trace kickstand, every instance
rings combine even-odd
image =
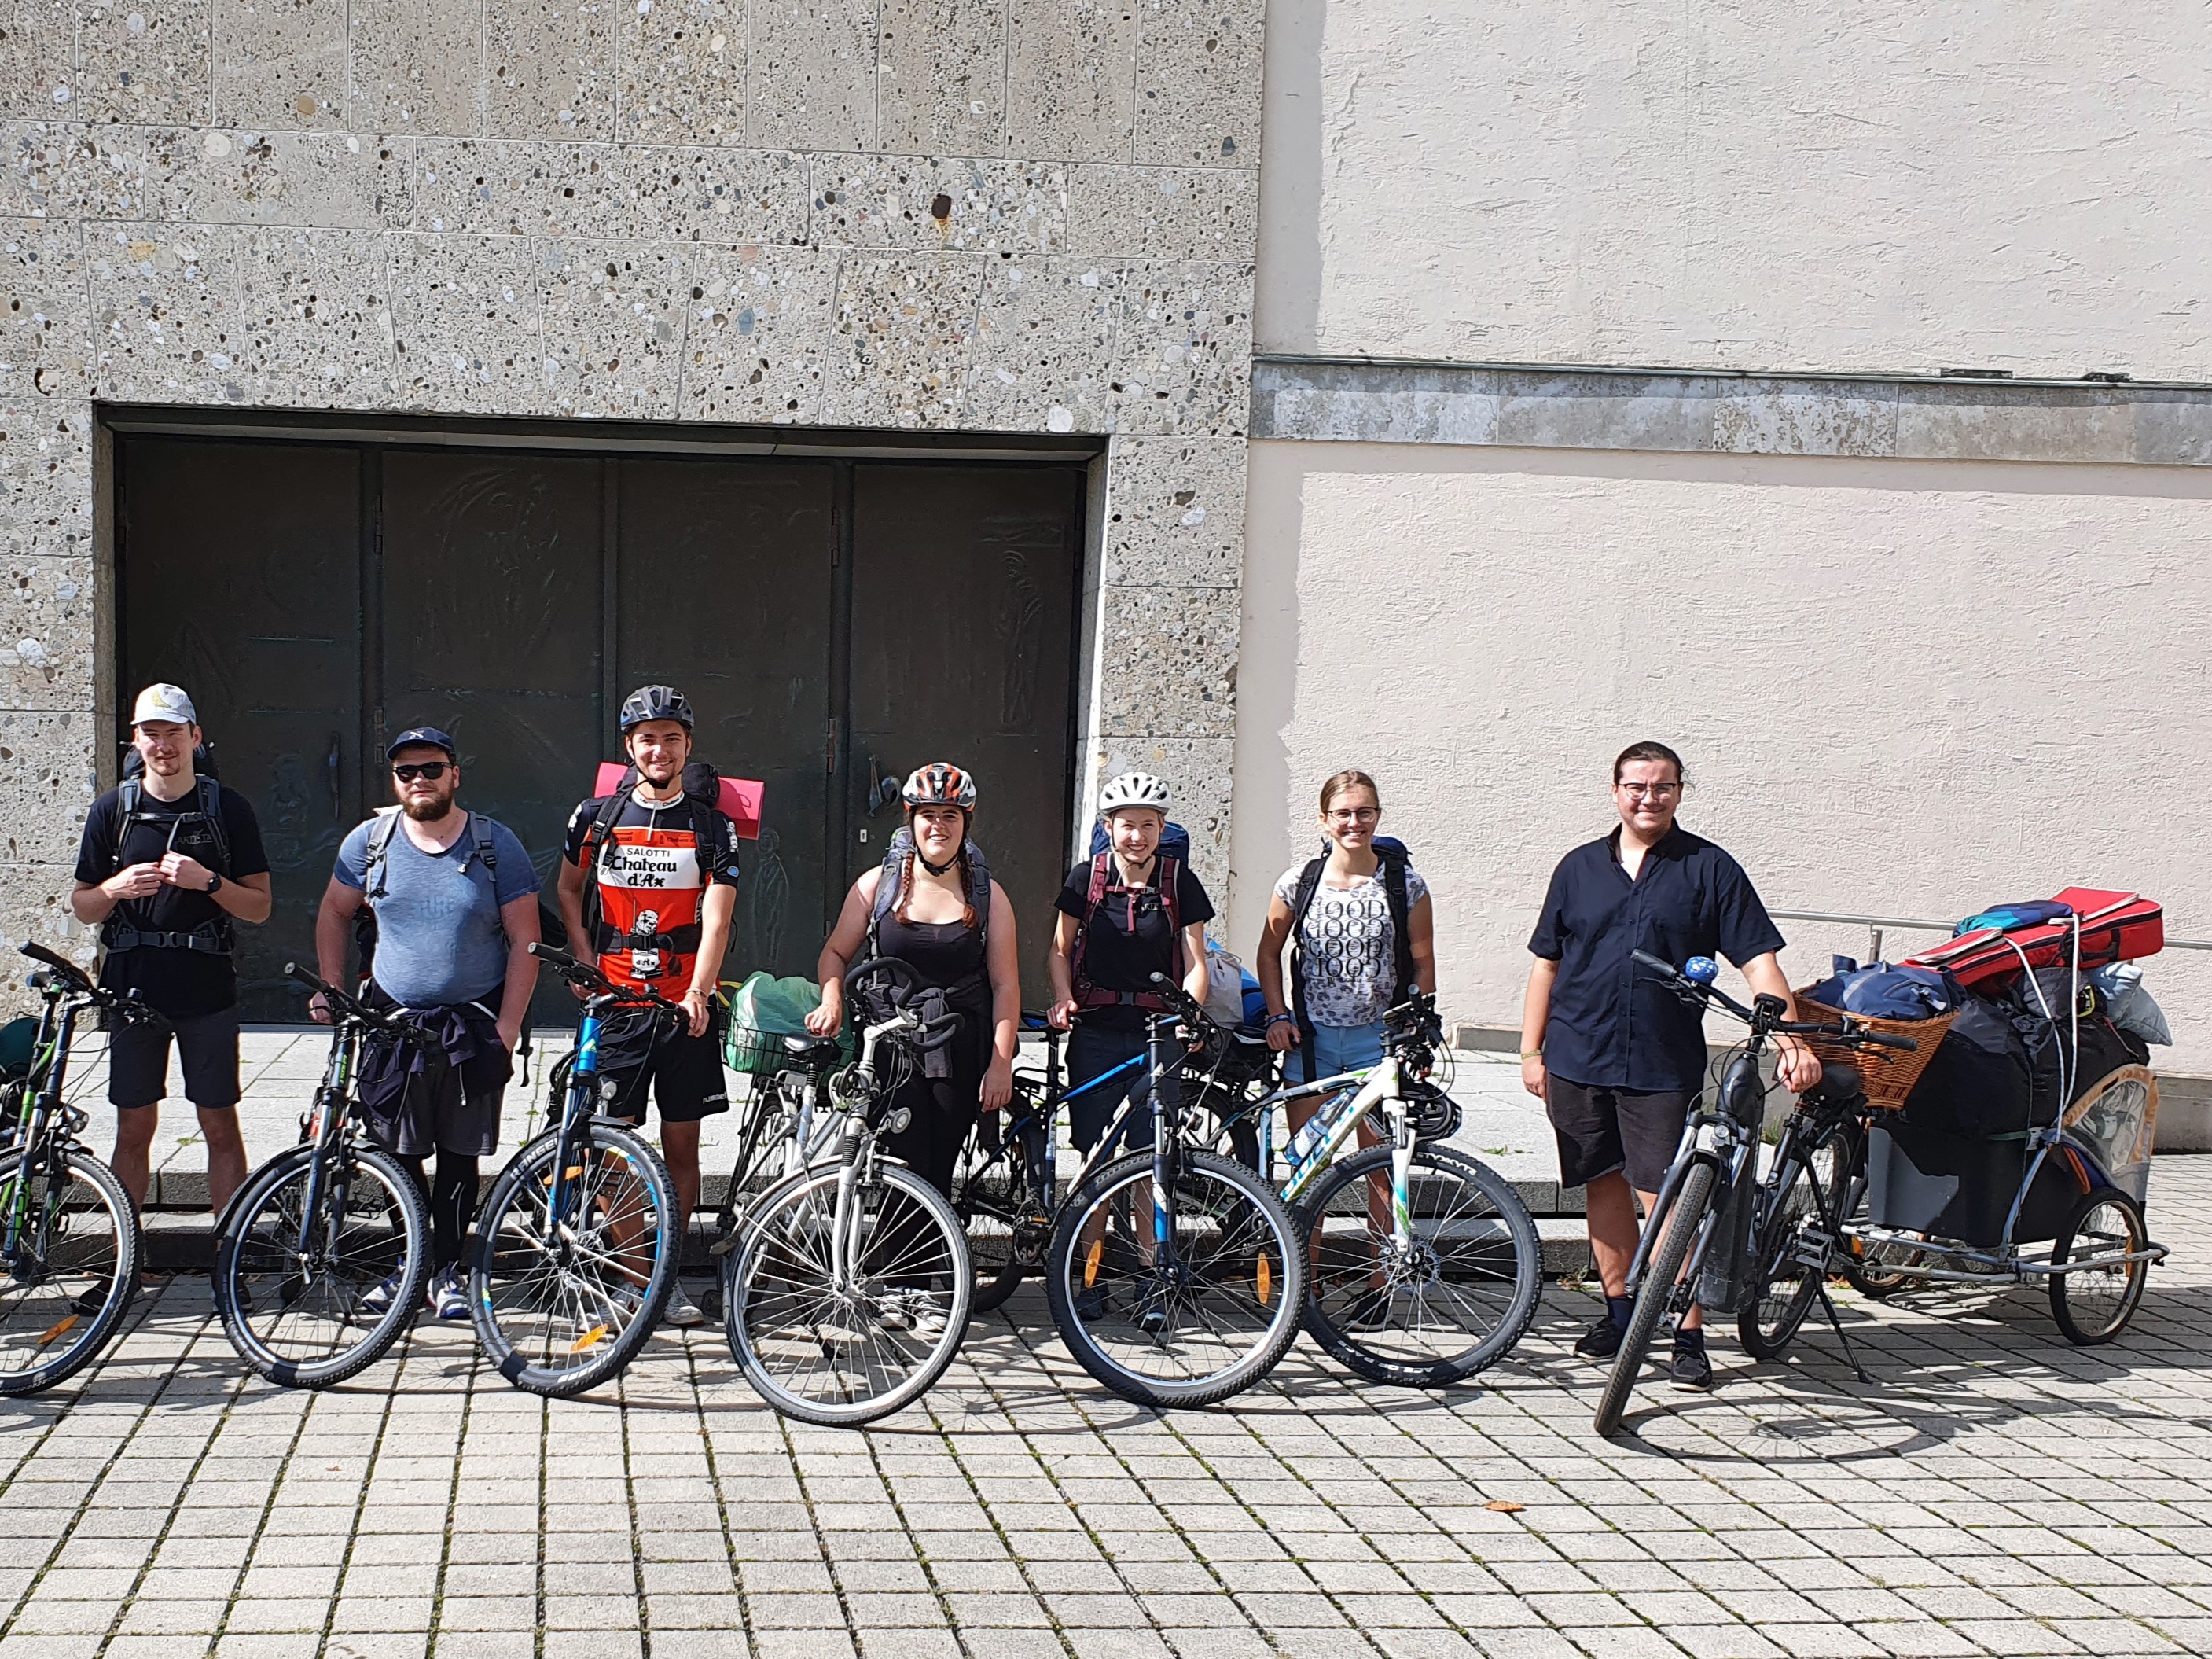
[[[1819,1285],[1819,1296],[1830,1323],[1838,1338],[1846,1361],[1850,1365],[1861,1384],[1871,1385],[1872,1380],[1857,1359],[1850,1341],[1841,1323],[1838,1310],[1830,1295],[1826,1282],[1824,1277]]]

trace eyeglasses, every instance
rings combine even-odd
[[[1379,809],[1375,807],[1334,810],[1328,814],[1328,822],[1339,824],[1370,823],[1379,820]]]
[[[394,764],[391,769],[395,779],[403,784],[419,779],[435,782],[444,775],[451,763],[441,761],[429,763]]]
[[[1673,799],[1680,794],[1683,786],[1679,782],[1648,784],[1637,782],[1619,782],[1615,787],[1635,799],[1640,800],[1647,799],[1662,801]]]

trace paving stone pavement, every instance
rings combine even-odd
[[[1723,1386],[1709,1398],[1643,1392],[1633,1437],[1605,1443],[1588,1426],[1599,1373],[1568,1352],[1595,1304],[1555,1286],[1522,1348],[1475,1385],[1435,1396],[1358,1386],[1303,1342],[1269,1382],[1219,1410],[1155,1416],[1102,1393],[1067,1358],[1032,1290],[973,1328],[958,1365],[924,1403],[866,1433],[812,1430],[780,1420],[750,1395],[717,1333],[663,1334],[605,1396],[553,1404],[514,1392],[482,1365],[467,1331],[426,1324],[363,1377],[319,1395],[273,1389],[243,1373],[210,1316],[204,1279],[176,1278],[144,1298],[106,1361],[51,1397],[0,1401],[0,1656],[511,1656],[1152,1659],[1382,1658],[2130,1654],[2212,1651],[2212,1159],[2163,1157],[2152,1178],[2153,1232],[2174,1249],[2120,1345],[2076,1351],[2058,1338],[2039,1293],[1929,1293],[1844,1309],[1874,1382],[1856,1383],[1823,1334],[1802,1340],[1790,1364],[1755,1368],[1717,1342]]]

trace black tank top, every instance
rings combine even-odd
[[[904,962],[915,971],[921,988],[946,990],[949,1007],[966,1016],[961,1033],[951,1046],[956,1059],[956,1073],[970,1071],[979,1079],[990,1053],[992,1007],[983,932],[957,921],[942,923],[901,922],[894,912],[884,915],[878,928],[878,954]]]

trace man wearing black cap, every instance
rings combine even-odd
[[[320,976],[335,985],[346,983],[346,941],[358,912],[366,904],[376,923],[368,999],[374,1006],[409,1010],[437,1040],[427,1051],[373,1042],[363,1054],[358,1081],[362,1109],[377,1140],[408,1164],[428,1199],[433,1230],[433,1269],[428,1302],[440,1320],[468,1319],[462,1262],[477,1194],[478,1161],[497,1149],[501,1100],[536,980],[539,884],[526,850],[503,825],[458,807],[458,746],[447,732],[427,726],[402,732],[387,749],[398,803],[354,830],[343,842],[318,915],[316,937]],[[398,1274],[364,1298],[374,1311],[389,1305]],[[327,1024],[331,1013],[319,995],[309,1005],[313,1018]],[[427,1178],[423,1161],[435,1152],[435,1178]]]

